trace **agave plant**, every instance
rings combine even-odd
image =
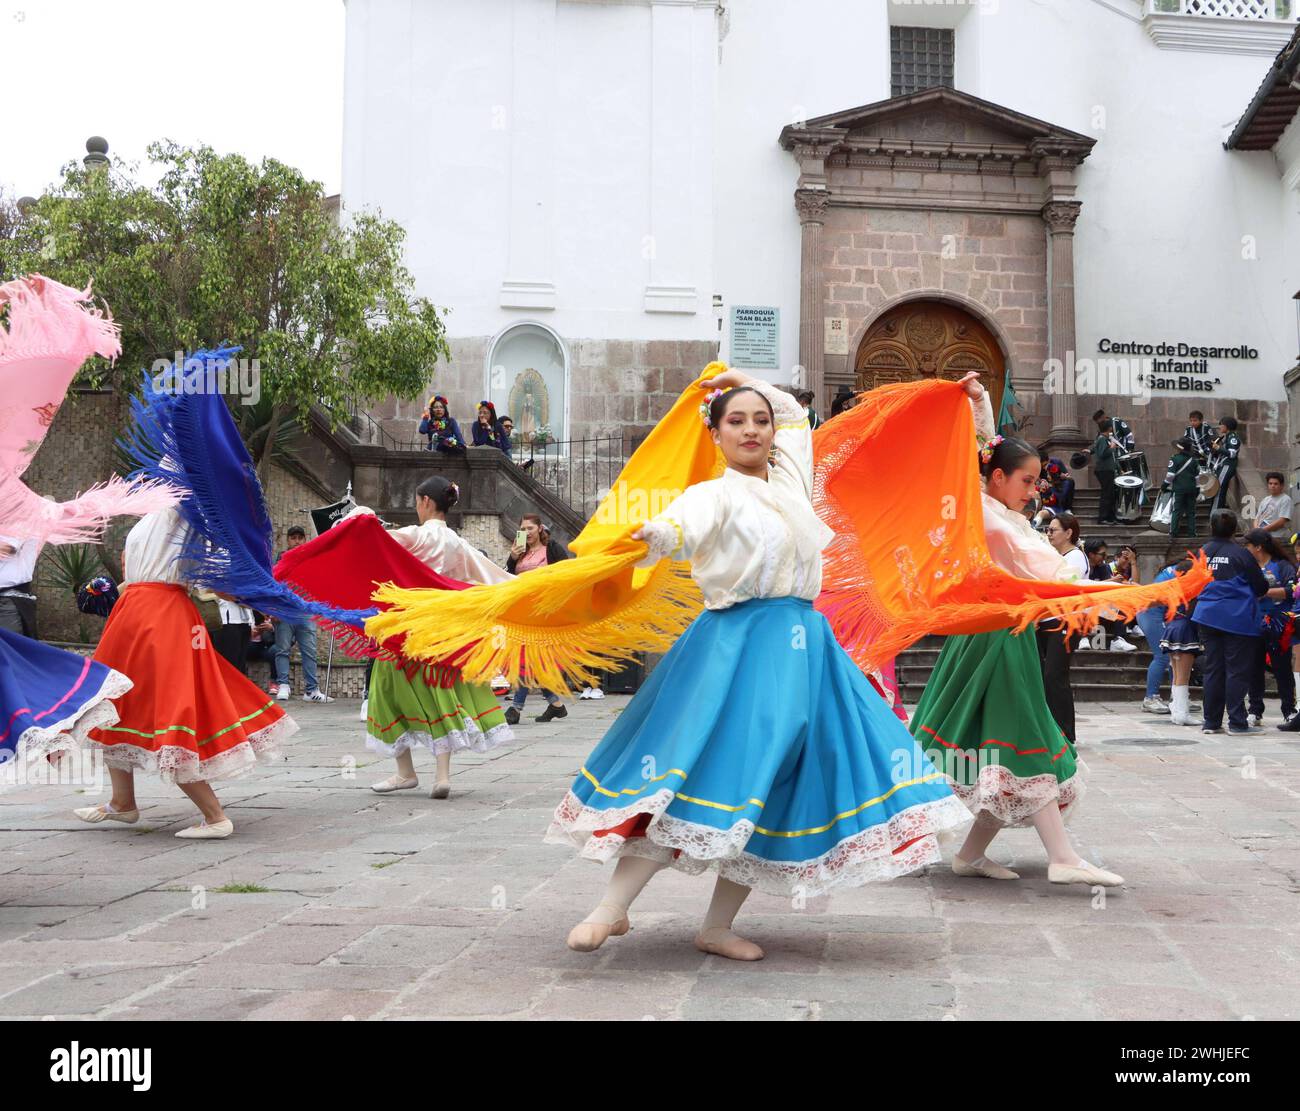
[[[100,547],[92,544],[53,545],[46,550],[44,565],[44,577],[46,581],[71,597],[75,605],[76,596],[81,587],[99,574],[104,568]],[[90,639],[88,624],[79,617],[78,622],[79,640],[84,643]]]

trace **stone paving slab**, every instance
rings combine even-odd
[[[219,788],[238,830],[225,842],[183,843],[170,836],[195,818],[179,791],[142,777],[140,826],[83,826],[69,812],[104,793],[95,783],[24,787],[0,796],[0,1018],[412,1020],[437,1018],[658,1020],[1278,1019],[1300,1017],[1300,743],[1274,730],[1250,737],[1204,736],[1122,703],[1085,704],[1078,720],[1091,788],[1073,831],[1088,856],[1125,874],[1127,887],[1103,894],[1048,885],[1044,855],[1032,830],[1006,831],[994,851],[1023,874],[1015,884],[963,880],[942,866],[883,885],[836,892],[800,903],[756,893],[742,912],[741,927],[768,951],[763,962],[736,965],[695,951],[691,940],[709,900],[709,879],[668,872],[658,875],[635,906],[631,933],[588,955],[564,947],[567,930],[598,900],[609,871],[541,841],[555,803],[627,699],[613,695],[601,702],[574,702],[563,724],[539,726],[525,718],[508,750],[455,760],[452,799],[430,801],[433,761],[417,755],[421,789],[379,798],[367,788],[390,772],[388,762],[365,752],[354,702],[291,707],[303,728],[287,745],[288,760]]]

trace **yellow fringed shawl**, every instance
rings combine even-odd
[[[452,593],[382,586],[373,598],[392,607],[367,621],[366,632],[381,641],[405,633],[405,654],[419,659],[457,658],[467,679],[485,680],[502,673],[510,680],[561,692],[597,681],[594,671],[619,667],[640,652],[665,652],[703,608],[703,599],[689,574],[689,564],[664,561],[647,570],[633,566],[646,555],[647,547],[629,536],[688,486],[718,476],[723,466],[720,454],[705,430],[698,411],[706,392],[699,384],[725,372],[725,365],[713,362],[683,394],[633,455],[585,528],[570,546],[578,557],[526,572],[514,581]]]

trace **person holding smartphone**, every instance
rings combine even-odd
[[[519,574],[572,557],[566,548],[552,537],[540,514],[531,513],[523,515],[505,568],[512,574]],[[548,703],[547,709],[534,720],[543,723],[567,716],[567,709],[559,696],[550,691],[542,690],[543,695]],[[506,712],[506,722],[512,725],[518,724],[522,711],[531,688],[521,684],[515,690],[511,705]]]

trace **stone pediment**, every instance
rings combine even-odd
[[[1048,158],[1076,165],[1087,157],[1097,140],[956,90],[936,88],[818,117],[781,130],[780,145],[803,158],[808,153],[822,162],[836,155],[865,154],[976,162],[986,171],[999,162],[1009,165]]]

